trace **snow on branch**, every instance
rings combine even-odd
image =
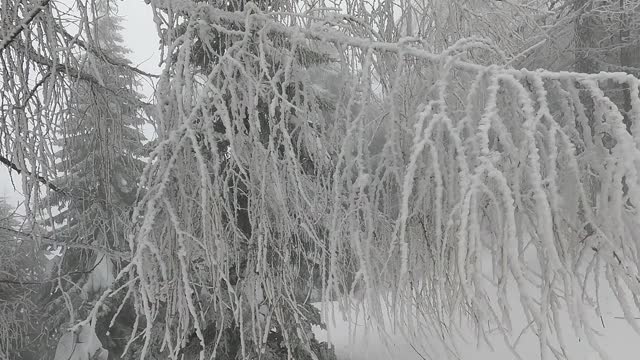
[[[624,73],[585,74],[568,72],[532,71],[476,64],[466,56],[473,50],[505,57],[479,38],[460,41],[439,55],[430,52],[412,38],[392,43],[357,36],[341,27],[310,21],[309,27],[282,26],[282,16],[262,12],[248,3],[244,12],[226,12],[203,3],[172,2],[174,19],[165,19],[168,25],[182,19],[181,32],[164,32],[168,62],[158,85],[161,136],[140,181],[145,191],[131,218],[140,220],[129,240],[134,256],[115,281],[126,278],[139,317],[146,319],[145,344],[139,355],[144,357],[150,349],[153,326],[159,326],[164,351],[175,357],[194,332],[201,346],[201,359],[217,351],[203,336],[206,304],[221,304],[243,330],[242,344],[262,344],[273,321],[283,325],[286,336],[300,337],[303,326],[295,303],[309,293],[318,292],[325,303],[336,299],[346,307],[367,301],[371,325],[382,324],[380,294],[393,298],[393,322],[410,327],[408,333],[431,332],[448,343],[445,327],[453,327],[468,312],[482,339],[494,328],[504,333],[509,347],[516,341],[511,316],[514,305],[520,307],[538,335],[543,359],[565,348],[564,338],[558,333],[559,309],[569,314],[576,336],[584,336],[595,349],[600,349],[587,309],[599,311],[591,301],[597,294],[600,278],[605,275],[631,325],[640,308],[639,263],[640,195],[638,134],[627,132],[615,87],[627,84],[637,98],[639,79]],[[629,110],[637,130],[639,103],[636,99]],[[509,303],[508,293],[519,294],[520,304]],[[309,280],[301,283],[299,274],[309,274]]]
[[[7,35],[0,42],[0,56],[5,48],[11,44],[18,36],[22,31],[24,31],[40,12],[49,4],[50,0],[43,0],[31,9],[23,18],[17,26],[15,26],[13,30],[9,31]]]

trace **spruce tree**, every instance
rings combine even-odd
[[[86,314],[95,296],[109,284],[124,259],[122,255],[126,249],[126,230],[129,226],[131,205],[135,202],[138,180],[146,155],[142,127],[146,121],[139,106],[141,95],[135,91],[138,84],[126,58],[127,50],[122,44],[120,18],[115,15],[113,5],[106,2],[98,2],[94,10],[98,14],[90,29],[87,51],[80,56],[84,71],[93,75],[99,84],[82,80],[77,83],[68,110],[72,115],[61,131],[63,135],[58,143],[56,170],[59,175],[53,182],[62,191],[51,194],[45,201],[59,210],[43,222],[50,230],[49,237],[63,243],[87,245],[84,247],[65,247],[57,267],[50,277],[62,276],[63,281],[51,282],[44,292],[43,303],[50,319],[48,328],[54,338],[60,337],[70,325]],[[106,337],[109,319],[105,317],[96,327],[106,350],[118,346]]]
[[[11,358],[14,349],[21,349],[28,346],[28,334],[31,328],[37,326],[38,319],[33,316],[35,305],[31,300],[30,295],[35,291],[41,268],[42,261],[37,258],[37,250],[35,244],[20,231],[19,217],[14,209],[4,199],[0,197],[0,359]]]

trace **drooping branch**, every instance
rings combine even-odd
[[[50,0],[43,0],[27,14],[13,30],[9,32],[7,36],[0,43],[0,56],[5,48],[11,44],[20,34],[23,31],[28,28],[29,25],[42,10],[49,4]]]
[[[473,63],[465,53],[495,50],[486,42],[474,38],[458,42],[441,53],[430,53],[419,41],[377,42],[327,26],[287,27],[261,12],[228,13],[204,4],[185,3],[184,13],[194,30],[173,44],[176,57],[164,72],[175,74],[158,89],[163,98],[162,126],[166,131],[145,171],[143,186],[148,190],[136,207],[134,218],[142,220],[130,239],[134,259],[127,270],[140,281],[131,289],[144,301],[145,316],[162,316],[152,303],[164,284],[180,282],[179,297],[189,306],[182,320],[194,326],[165,340],[174,344],[202,330],[197,309],[190,301],[197,275],[227,281],[229,268],[241,260],[248,264],[241,282],[262,289],[265,302],[294,301],[299,269],[291,265],[293,258],[311,267],[320,264],[323,301],[355,302],[350,296],[360,286],[373,307],[379,306],[377,295],[390,293],[402,306],[391,315],[416,326],[416,332],[440,331],[438,324],[455,322],[460,310],[470,312],[479,333],[512,328],[507,290],[518,293],[521,307],[541,333],[541,351],[550,352],[555,346],[549,339],[560,308],[576,313],[576,326],[593,335],[582,312],[584,298],[547,299],[546,294],[583,287],[586,278],[601,271],[585,264],[592,258],[618,277],[618,299],[628,312],[637,310],[623,298],[626,291],[640,296],[635,257],[640,250],[634,239],[640,218],[625,207],[627,193],[631,204],[640,203],[637,163],[640,155],[632,137],[623,129],[620,110],[601,89],[604,82],[628,83],[637,90],[638,79],[624,73],[535,72]],[[214,32],[209,24],[216,24],[215,31],[236,39],[203,75],[190,73],[189,35]],[[340,60],[317,70],[336,77],[319,86],[295,56],[299,46],[329,47]],[[299,155],[302,148],[323,171],[305,174]],[[223,135],[229,147],[224,165],[220,156],[206,156]],[[538,279],[530,274],[527,250],[545,266]],[[578,91],[585,88],[594,103],[594,112],[587,112]],[[394,81],[379,95],[374,80],[387,76]],[[237,306],[255,300],[255,294],[237,292]],[[585,222],[593,227],[596,234],[579,244]],[[196,258],[207,269],[196,275],[188,269]],[[592,135],[605,132],[616,138],[613,146]],[[258,334],[265,327],[262,318],[248,320]],[[381,74],[377,62],[385,60],[391,74]],[[240,209],[247,212],[247,222],[234,222]],[[224,135],[213,131],[216,123],[224,123]],[[621,175],[627,176],[628,191],[622,191]],[[321,107],[327,97],[335,102],[335,107]],[[213,288],[216,297],[227,297],[221,288]],[[274,34],[291,40],[284,47]],[[294,88],[293,95],[286,94],[284,82]],[[242,203],[229,188],[242,191]],[[163,251],[168,241],[176,252]],[[375,152],[371,139],[381,139]],[[598,348],[597,340],[590,336],[589,343]],[[207,78],[201,88],[192,84]]]
[[[159,78],[159,75],[149,73],[142,70],[136,67],[114,59],[109,56],[102,51],[88,44],[81,39],[68,33],[69,32],[62,28],[58,25],[55,26],[69,42],[71,44],[77,44],[81,48],[97,56],[106,62],[112,65],[122,67],[128,70],[147,77],[155,78]]]
[[[52,278],[47,279],[38,281],[26,281],[6,279],[0,279],[0,283],[16,285],[42,285],[52,283],[73,275],[84,275],[92,273],[100,264],[105,258],[104,254],[98,262],[88,269],[71,271],[57,276]]]
[[[116,249],[112,249],[104,247],[81,243],[76,241],[59,241],[49,236],[22,231],[7,227],[0,226],[0,230],[9,232],[15,235],[20,236],[23,241],[25,239],[35,241],[36,238],[40,244],[47,245],[55,248],[62,247],[72,249],[80,249],[89,250],[101,253],[110,258],[115,259],[127,259],[130,255],[129,251],[127,251]]]
[[[50,72],[64,74],[73,80],[83,80],[101,88],[113,95],[128,101],[133,101],[138,105],[148,110],[155,105],[142,101],[136,98],[130,97],[123,98],[123,96],[110,87],[106,86],[96,77],[84,70],[77,67],[70,66],[63,64],[56,64],[50,59],[41,54],[29,44],[18,44],[24,51],[28,53],[29,59],[40,65],[48,67]]]
[[[50,189],[56,192],[61,194],[68,195],[65,191],[60,188],[47,179],[42,176],[37,174],[33,174],[29,171],[20,167],[15,163],[4,156],[0,154],[0,163],[4,164],[5,166],[19,174],[24,174],[30,177],[35,179],[42,184],[46,186]]]

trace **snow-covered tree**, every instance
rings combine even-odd
[[[136,359],[157,355],[172,358],[204,358],[229,355],[244,359],[318,357],[309,327],[316,315],[300,300],[317,290],[324,305],[331,301],[363,309],[368,326],[400,326],[408,337],[436,339],[455,353],[456,329],[463,319],[473,324],[481,341],[497,330],[518,359],[516,344],[521,330],[537,334],[541,358],[568,357],[567,337],[582,338],[604,357],[594,326],[600,311],[598,294],[606,288],[614,294],[631,328],[640,332],[634,320],[640,308],[638,238],[640,190],[639,79],[622,72],[599,73],[516,70],[510,65],[528,63],[527,54],[551,49],[539,46],[540,34],[529,32],[546,27],[550,10],[544,2],[470,1],[434,2],[431,8],[419,9],[415,2],[321,2],[236,2],[147,0],[154,14],[162,44],[164,69],[158,85],[158,141],[136,187],[144,190],[134,199],[131,226],[114,220],[118,179],[101,162],[96,173],[109,178],[83,182],[88,173],[66,174],[66,184],[47,181],[53,159],[48,146],[36,146],[28,140],[47,138],[25,130],[31,113],[43,115],[34,101],[10,114],[7,129],[17,129],[6,163],[22,172],[26,190],[45,182],[53,192],[75,183],[91,189],[66,203],[88,211],[82,222],[63,222],[64,235],[97,241],[86,246],[129,250],[116,278],[95,303],[72,313],[72,330],[91,337],[106,312],[134,318],[127,348]],[[13,96],[24,100],[32,80],[13,57],[25,38],[21,29],[37,26],[57,31],[51,11],[30,18],[33,8],[21,8],[9,14],[0,49],[4,61],[17,69],[14,74],[4,73],[3,105]],[[83,28],[90,67],[77,65],[65,51],[60,55],[88,84],[66,88],[58,76],[42,84],[69,92],[65,102],[75,111],[84,109],[75,94],[108,88],[95,52],[99,39]],[[514,14],[528,21],[519,39],[504,38],[515,22],[505,18]],[[72,116],[54,124],[71,140],[77,132]],[[27,207],[38,209],[54,203],[55,195],[41,201],[34,190]],[[628,88],[626,108],[611,92],[615,84]],[[517,309],[525,315],[526,325],[512,322]],[[569,335],[558,325],[565,319],[573,326]],[[135,187],[134,174],[119,184]],[[112,224],[121,224],[126,246]],[[44,37],[45,44],[56,44],[58,37]],[[87,256],[84,265],[103,264]],[[470,37],[456,39],[453,28]],[[434,47],[423,40],[434,33]],[[98,203],[82,204],[83,195]]]
[[[447,343],[448,330],[465,310],[472,314],[480,336],[496,326],[509,335],[511,305],[505,301],[506,290],[520,293],[523,308],[540,336],[543,355],[563,347],[563,339],[555,333],[559,310],[570,314],[577,334],[599,348],[584,310],[592,287],[583,281],[603,269],[616,275],[611,284],[616,290],[623,307],[631,314],[625,291],[635,292],[635,191],[635,141],[621,126],[621,113],[599,87],[605,81],[625,82],[637,91],[637,80],[625,74],[590,74],[535,72],[468,63],[470,49],[502,55],[488,43],[475,39],[458,41],[440,55],[433,55],[418,41],[401,38],[399,43],[376,42],[348,18],[327,15],[327,22],[288,28],[286,15],[264,13],[256,6],[246,6],[244,13],[229,13],[207,3],[176,3],[162,20],[167,48],[165,75],[160,82],[161,142],[143,176],[148,191],[134,212],[143,219],[130,242],[136,253],[123,275],[134,281],[128,291],[139,300],[138,316],[171,319],[159,329],[170,352],[178,353],[184,341],[194,332],[205,350],[211,338],[203,325],[208,303],[229,309],[258,341],[273,324],[285,324],[288,320],[262,306],[282,301],[292,308],[298,270],[290,261],[299,258],[320,270],[325,302],[336,295],[347,303],[356,287],[363,289],[372,320],[381,315],[379,294],[392,294],[395,319],[417,331],[431,331]],[[301,48],[330,47],[338,70],[348,81],[332,95],[348,101],[328,112],[320,107],[322,89],[315,87],[298,55]],[[193,74],[192,43],[221,32],[231,41],[205,76]],[[592,133],[581,122],[586,116],[577,88],[585,88],[591,96],[598,129]],[[424,79],[427,89],[415,98],[395,86],[410,78]],[[388,88],[377,94],[377,64],[380,59],[393,69]],[[233,288],[232,273],[237,272],[239,258],[249,261],[242,288]],[[318,172],[307,172],[297,150],[304,148]],[[196,284],[200,273],[211,277],[205,297]],[[188,20],[179,34],[171,31],[178,18]],[[270,117],[261,122],[261,103],[269,104]],[[593,176],[608,185],[594,191]],[[215,156],[221,141],[229,148],[226,153]],[[382,146],[374,151],[371,140],[378,137]],[[315,245],[308,248],[291,239],[300,239]],[[302,337],[302,326],[288,335]],[[609,219],[614,212],[619,223],[614,227]],[[539,271],[530,271],[531,262],[539,263]],[[606,127],[610,140],[598,137]],[[152,2],[158,12],[165,3]],[[368,109],[386,109],[372,115]],[[592,260],[604,266],[593,268]]]
[[[201,335],[208,339],[201,344],[197,331],[185,327],[184,332],[191,332],[185,342],[163,351],[162,356],[173,353],[192,357],[202,350],[219,358],[228,359],[261,355],[270,359],[283,359],[289,356],[299,359],[331,359],[326,346],[318,343],[312,333],[312,326],[321,324],[318,310],[310,303],[322,285],[316,265],[310,265],[304,255],[305,249],[314,245],[295,231],[286,231],[279,235],[282,241],[296,242],[300,247],[300,252],[289,255],[291,266],[297,269],[297,284],[286,297],[287,301],[270,301],[263,293],[268,289],[253,277],[255,262],[251,241],[259,231],[258,224],[249,223],[249,207],[247,194],[252,174],[241,175],[235,164],[226,160],[231,145],[223,136],[226,131],[258,132],[263,147],[267,148],[270,134],[279,130],[271,128],[271,117],[292,117],[290,108],[273,107],[268,103],[270,91],[265,94],[255,93],[256,113],[235,113],[229,124],[217,114],[223,108],[210,108],[195,115],[194,121],[201,125],[193,134],[194,147],[191,155],[184,158],[186,168],[202,166],[211,181],[215,181],[224,193],[224,201],[211,205],[228,211],[214,215],[222,226],[238,229],[234,234],[234,247],[240,255],[225,262],[226,281],[210,277],[206,252],[191,252],[188,267],[195,296],[203,299],[200,308],[208,314],[202,320]],[[214,29],[209,32],[189,34],[190,19],[178,24],[172,36],[179,37],[192,36],[193,50],[187,54],[169,54],[168,62],[174,64],[181,56],[187,56],[191,62],[190,69],[196,79],[207,76],[237,39]],[[284,97],[292,102],[305,101],[300,105],[305,107],[316,106],[311,99],[299,99],[301,82],[290,83],[278,75],[279,70],[289,58],[276,52],[265,54],[265,73],[281,90]],[[332,60],[322,51],[303,45],[295,56],[304,68],[317,70]],[[251,311],[251,305],[260,304],[260,313],[240,317],[230,308],[217,307],[235,293],[247,302],[245,311]],[[187,208],[188,202],[178,207],[185,210],[185,225],[197,233],[205,231],[199,218],[213,216],[204,212],[192,212]],[[319,174],[315,160],[310,158],[307,149],[295,146],[292,150],[305,165],[303,171],[310,176]],[[278,314],[281,322],[268,320],[272,325],[255,333],[248,325],[258,319],[268,317],[267,313]],[[309,124],[300,129],[299,122],[285,125],[296,141],[302,141],[301,137],[308,136]],[[242,93],[236,89],[228,89],[224,94],[224,107],[230,107]],[[147,350],[152,354],[163,350],[158,344],[162,343],[164,334],[159,332],[152,339],[154,346]],[[189,89],[197,93],[210,91],[197,79]],[[243,10],[245,5],[241,3],[229,3],[224,7],[228,10]],[[336,104],[325,95],[322,106],[328,111]],[[218,134],[219,138],[212,142],[207,137],[208,130]],[[172,323],[159,320],[155,327],[173,327]],[[143,348],[134,350],[134,356],[147,351]],[[200,155],[205,161],[199,165],[194,161]],[[220,179],[218,174],[231,173],[227,179]],[[285,148],[278,148],[279,157],[284,156]],[[260,52],[256,47],[248,51],[255,55]],[[174,193],[180,197],[189,198],[190,194]],[[179,291],[179,286],[166,289],[171,292]],[[175,311],[169,307],[164,309],[168,314]],[[157,230],[165,232],[164,226],[159,225]],[[174,233],[163,234],[170,240]],[[274,41],[289,42],[285,37]],[[174,189],[180,184],[167,184]],[[171,196],[166,201],[177,200]],[[224,74],[233,78],[236,74]],[[270,5],[262,4],[266,10]],[[291,328],[299,330],[291,333]],[[160,132],[164,134],[164,125]]]
[[[138,189],[138,181],[146,154],[141,126],[146,122],[139,104],[141,96],[135,91],[137,83],[134,72],[123,66],[128,64],[120,32],[119,18],[115,14],[115,8],[106,1],[94,3],[95,20],[91,22],[87,34],[89,47],[80,57],[81,69],[94,77],[99,82],[81,81],[74,83],[66,110],[70,116],[60,127],[57,145],[55,169],[58,176],[50,180],[60,191],[52,193],[42,201],[51,209],[43,224],[49,228],[48,237],[63,245],[60,259],[50,273],[50,278],[61,277],[59,281],[49,283],[51,295],[43,300],[49,319],[48,327],[60,340],[56,357],[67,359],[70,355],[60,348],[70,347],[64,334],[70,324],[83,315],[97,292],[109,286],[127,248],[125,235],[131,222],[130,214]],[[105,319],[100,336],[104,337],[111,319]],[[71,349],[76,349],[75,343],[70,341]],[[104,344],[106,349],[118,345]]]
[[[25,346],[25,341],[30,328],[32,319],[30,315],[33,309],[33,304],[30,299],[30,293],[33,289],[33,282],[37,280],[37,269],[34,269],[32,258],[33,250],[33,244],[23,238],[18,230],[20,224],[15,213],[15,209],[11,208],[4,199],[0,199],[0,328],[0,358],[6,358],[12,349],[19,349]]]

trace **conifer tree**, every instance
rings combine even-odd
[[[120,267],[126,245],[125,233],[130,221],[130,211],[136,197],[138,179],[146,157],[142,127],[146,121],[139,106],[141,95],[136,92],[137,81],[132,71],[124,66],[128,64],[126,57],[128,51],[122,44],[120,20],[115,14],[114,6],[105,0],[95,4],[96,17],[87,34],[91,45],[81,57],[84,71],[93,75],[99,83],[79,81],[72,91],[73,95],[69,103],[70,121],[64,123],[58,147],[56,169],[59,176],[52,181],[61,191],[53,193],[44,200],[58,209],[57,213],[52,212],[44,223],[50,230],[48,236],[56,241],[72,245],[82,244],[87,247],[64,247],[57,267],[50,277],[63,276],[64,281],[51,282],[42,302],[46,304],[51,321],[48,328],[53,331],[58,330],[58,338],[75,321],[84,314],[95,295],[109,285],[116,270]],[[106,335],[108,325],[100,323],[100,334],[105,348],[116,346]]]
[[[34,285],[38,279],[39,269],[37,261],[34,255],[34,244],[23,237],[19,230],[20,223],[14,209],[4,199],[0,197],[0,359],[7,358],[13,349],[25,347],[27,342],[27,335],[35,320],[32,316],[35,307],[29,296],[35,289]]]

